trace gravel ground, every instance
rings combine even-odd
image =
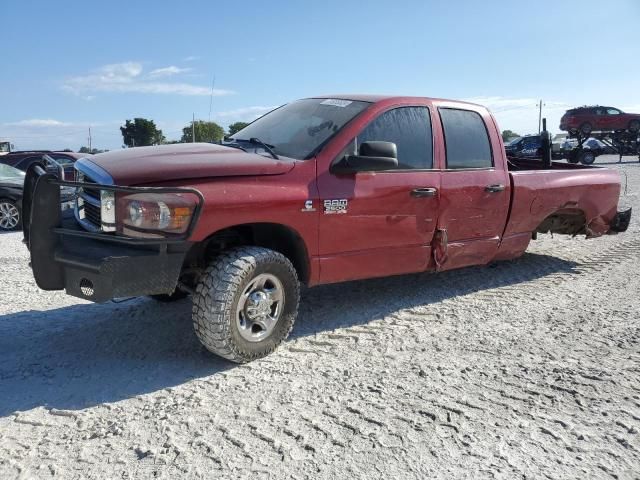
[[[42,292],[34,285],[19,233],[0,235],[0,445],[0,479],[13,478],[407,478],[640,478],[640,299],[640,221],[640,164],[629,159],[622,167],[629,187],[620,204],[637,209],[628,233],[594,240],[541,236],[521,259],[484,268],[473,268],[436,275],[422,274],[328,286],[304,291],[298,323],[286,344],[269,357],[241,367],[222,361],[200,347],[191,328],[189,299],[168,306],[145,298],[119,304],[90,304],[56,292]]]

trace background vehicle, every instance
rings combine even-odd
[[[635,114],[625,113],[616,108],[600,106],[586,106],[568,110],[561,119],[560,125],[560,129],[574,133],[579,131],[583,135],[587,136],[593,131],[607,131],[628,130],[634,132],[640,131],[640,114]]]
[[[22,171],[26,171],[32,164],[38,162],[42,163],[45,154],[50,156],[59,163],[63,165],[65,172],[65,177],[70,180],[75,179],[75,173],[74,164],[76,160],[86,157],[91,157],[91,154],[82,154],[74,152],[54,152],[46,150],[37,150],[33,151],[20,151],[12,152],[0,158],[0,164],[5,164],[16,168]]]
[[[22,203],[23,185],[25,173],[7,165],[0,164],[0,231],[14,230],[21,227],[21,215]]]
[[[540,136],[532,134],[519,137],[505,144],[505,151],[509,157],[522,158],[541,158],[542,154],[541,149],[542,146]]]
[[[237,363],[268,355],[288,336],[297,315],[300,287],[424,271],[441,271],[515,258],[523,254],[538,231],[592,237],[627,230],[632,211],[616,212],[621,182],[617,171],[551,162],[548,136],[545,131],[543,159],[508,159],[496,121],[485,107],[468,103],[428,98],[353,95],[302,99],[271,111],[231,137],[227,145],[181,144],[114,151],[79,160],[75,212],[59,213],[59,182],[36,164],[29,168],[25,182],[25,242],[31,253],[31,265],[37,284],[45,290],[65,290],[68,294],[94,301],[137,295],[172,295],[176,290],[193,294],[193,322],[198,339],[211,351]]]
[[[8,141],[3,141],[0,141],[0,157],[9,153],[13,150],[13,145]]]

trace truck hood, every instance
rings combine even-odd
[[[190,143],[125,149],[96,155],[80,162],[91,162],[103,169],[112,177],[114,184],[129,186],[155,183],[178,180],[212,177],[274,175],[286,173],[294,168],[296,161],[288,158],[278,160],[258,154],[245,152],[241,150],[220,145],[204,143]]]

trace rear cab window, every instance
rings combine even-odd
[[[444,134],[446,158],[446,168],[451,170],[462,169],[485,169],[493,167],[493,156],[489,137],[484,120],[477,112],[468,110],[440,107],[439,111]]]

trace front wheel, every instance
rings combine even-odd
[[[21,225],[21,213],[19,208],[15,201],[8,199],[0,199],[0,231],[10,231],[17,230]]]
[[[192,315],[195,332],[201,343],[211,352],[237,363],[244,363],[268,355],[289,335],[297,315],[300,292],[300,288],[296,271],[290,261],[280,253],[261,247],[243,247],[228,251],[215,259],[201,276],[194,294]]]
[[[640,129],[640,120],[632,120],[629,124],[629,130],[634,133],[639,131]]]
[[[585,165],[589,165],[593,164],[596,158],[596,156],[594,152],[590,151],[582,151],[580,157],[580,162]]]

